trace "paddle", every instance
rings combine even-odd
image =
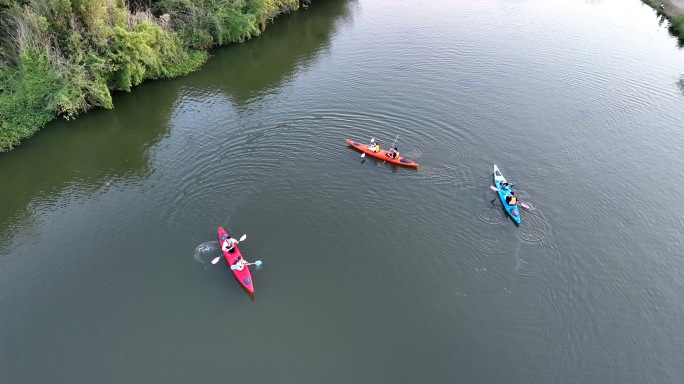
[[[365,158],[366,153],[364,153],[366,152],[362,153],[361,158]],[[374,143],[374,138],[372,138],[370,142],[371,144]]]
[[[527,210],[531,210],[531,206],[529,204],[519,201],[516,203]],[[490,185],[490,189],[491,189],[498,192],[498,190],[494,185]],[[510,183],[511,186],[515,185],[515,183]]]
[[[518,183],[514,182],[510,182],[508,186],[511,187],[515,186]],[[497,189],[494,185],[490,185],[490,188],[495,191],[497,191]]]
[[[397,135],[397,136],[392,143],[392,145],[390,145],[390,150],[389,148],[388,153],[394,148],[394,144],[396,144],[399,139],[399,135]],[[396,153],[395,152],[393,159],[396,159],[397,157]],[[385,160],[383,160],[382,163],[385,164]]]
[[[394,148],[395,145],[397,140],[398,140],[399,135],[397,135],[393,143],[390,147],[390,151],[393,147]],[[383,160],[383,165],[385,162],[385,160]]]
[[[211,263],[214,264],[218,263],[219,259],[220,261],[221,256],[214,258]],[[246,234],[244,234],[239,240],[238,242],[241,242],[245,240],[246,238]],[[221,244],[218,245],[222,246]]]
[[[255,265],[258,267],[262,265],[262,261],[261,260],[257,260],[253,263],[249,263],[241,264],[245,266],[251,265]],[[240,267],[237,263],[236,265],[232,265],[230,268],[233,270],[240,269]]]

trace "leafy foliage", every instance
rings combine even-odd
[[[35,46],[26,46],[20,51],[17,68],[10,70],[0,68],[0,82],[2,86],[0,93],[0,149],[10,149],[22,139],[30,136],[46,123],[52,119],[54,115],[49,106],[51,97],[60,88],[60,80],[50,61],[50,55],[46,50]]]
[[[23,139],[32,135],[55,116],[70,118],[93,107],[113,108],[111,90],[129,90],[145,80],[181,76],[199,68],[208,58],[206,50],[217,45],[243,41],[260,34],[269,20],[281,13],[297,9],[299,4],[298,0],[168,0],[136,1],[136,12],[129,10],[124,0],[0,0],[0,152],[11,149]],[[139,10],[142,5],[151,5],[152,9]]]
[[[291,11],[298,8],[299,4],[298,0],[160,0],[155,6],[156,12],[165,12],[171,15],[173,29],[178,31],[187,43],[191,46],[199,49],[203,49],[232,42],[240,42],[260,34],[267,22],[278,14]]]

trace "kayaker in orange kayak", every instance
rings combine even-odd
[[[392,143],[389,150],[380,149],[379,144],[376,143],[374,139],[371,139],[370,144],[355,142],[349,139],[346,139],[347,144],[362,152],[361,158],[365,158],[366,155],[374,157],[384,162],[392,163],[398,165],[418,168],[418,163],[401,156],[398,150],[394,145],[396,143]]]
[[[380,150],[379,143],[377,142],[370,142],[372,143],[368,145],[367,149],[376,153],[378,153]]]

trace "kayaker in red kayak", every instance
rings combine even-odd
[[[234,251],[234,246],[238,244],[240,242],[239,241],[228,236],[224,241],[222,247],[223,251],[228,251],[226,252],[233,253]]]
[[[395,148],[391,148],[387,153],[387,156],[393,159],[397,158],[399,156],[399,152],[397,148],[398,147],[393,147]]]
[[[249,263],[241,256],[239,256],[238,259],[233,265],[236,266],[237,270],[241,270]]]

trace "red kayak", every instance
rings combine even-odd
[[[233,248],[233,252],[223,251],[223,243],[228,236],[227,232],[222,227],[218,227],[218,233],[219,245],[229,266],[235,265],[239,258],[242,256],[236,244]],[[241,269],[231,269],[234,275],[241,285],[251,293],[253,293],[254,289],[250,272],[248,266],[244,265]]]
[[[388,151],[382,149],[378,152],[373,151],[368,149],[368,144],[358,143],[348,139],[345,140],[349,145],[366,154],[393,164],[411,167],[417,168],[419,164],[404,157],[400,156],[396,158],[392,158],[387,155]]]

